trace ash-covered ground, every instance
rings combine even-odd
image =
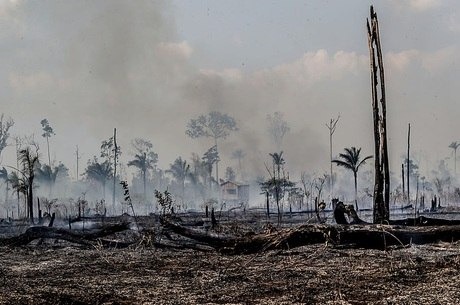
[[[105,249],[98,247],[91,249],[63,243],[46,242],[40,245],[11,248],[5,247],[0,249],[0,304],[7,304],[460,304],[460,243],[448,243],[407,247],[385,251],[350,249],[338,249],[326,244],[307,246],[286,251],[270,251],[252,255],[227,256],[216,253],[190,250],[158,249],[139,246],[127,249]]]

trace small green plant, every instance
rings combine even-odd
[[[172,211],[172,204],[173,202],[171,194],[168,190],[166,190],[163,192],[161,192],[157,190],[155,190],[155,197],[161,207],[162,211],[162,216],[165,216],[168,211],[169,215]]]

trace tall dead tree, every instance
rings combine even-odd
[[[407,147],[407,169],[406,167],[407,173],[407,204],[410,205],[410,184],[409,186],[410,180],[410,131],[411,127],[409,122],[408,126],[408,130]]]
[[[332,145],[333,135],[336,129],[336,126],[340,118],[340,114],[335,120],[331,118],[329,123],[326,123],[326,127],[328,128],[329,132],[330,155],[330,171],[329,184],[330,194],[331,200],[333,197],[333,160]]]
[[[383,56],[380,41],[380,36],[377,15],[374,10],[372,5],[370,8],[370,22],[367,18],[368,43],[370,58],[371,79],[372,99],[375,149],[375,154],[374,158],[375,164],[374,203],[374,208],[373,219],[374,223],[389,222],[389,207],[390,179],[388,153],[386,119],[386,101],[384,75]]]
[[[117,143],[116,140],[116,128],[114,128],[113,142],[114,150],[114,162],[113,169],[114,167],[113,181],[113,185],[112,202],[112,206],[115,212],[115,207],[116,189],[116,181],[117,167],[118,149]]]

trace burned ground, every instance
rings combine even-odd
[[[352,249],[338,249],[326,244],[312,245],[289,250],[270,251],[249,255],[226,256],[217,253],[188,250],[159,249],[138,246],[126,249],[83,248],[65,243],[48,243],[12,248],[5,247],[0,249],[0,304],[316,304],[460,304],[460,243],[453,243],[413,246],[385,251]]]

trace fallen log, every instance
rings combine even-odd
[[[122,223],[103,227],[99,229],[84,231],[74,231],[66,229],[51,227],[40,226],[28,228],[24,233],[17,236],[0,239],[0,246],[21,246],[26,245],[33,241],[33,240],[46,238],[63,240],[78,244],[89,245],[94,241],[118,232],[130,229],[128,223]],[[113,242],[100,240],[103,244],[114,245]]]
[[[452,220],[437,218],[433,218],[422,216],[421,216],[414,218],[410,218],[399,220],[390,220],[390,224],[393,225],[416,226],[449,226],[460,225],[460,220]]]
[[[403,246],[411,244],[420,244],[433,243],[441,241],[448,242],[460,240],[460,225],[450,226],[411,227],[405,226],[379,225],[336,225],[316,224],[302,225],[296,228],[284,229],[270,234],[259,234],[243,237],[237,237],[226,235],[218,235],[201,230],[186,228],[178,224],[167,222],[163,223],[173,232],[182,236],[198,241],[211,247],[224,254],[247,254],[276,249],[288,249],[307,245],[327,242],[335,246],[351,248],[379,249],[384,250],[391,246]]]
[[[452,220],[437,218],[433,218],[422,216],[418,216],[420,217],[402,219],[398,220],[389,220],[388,223],[389,225],[410,226],[451,226],[460,225],[460,220]],[[334,217],[337,224],[347,224],[347,219],[346,221],[345,215],[347,215],[349,219],[349,224],[367,225],[372,224],[362,220],[358,215],[353,205],[345,205],[341,202],[339,202],[334,210]]]
[[[165,220],[162,220],[162,224],[168,229],[177,234],[197,241],[208,245],[212,247],[217,249],[221,248],[230,247],[236,243],[237,239],[231,236],[227,235],[215,234],[217,233],[197,229],[183,226],[183,225]]]

